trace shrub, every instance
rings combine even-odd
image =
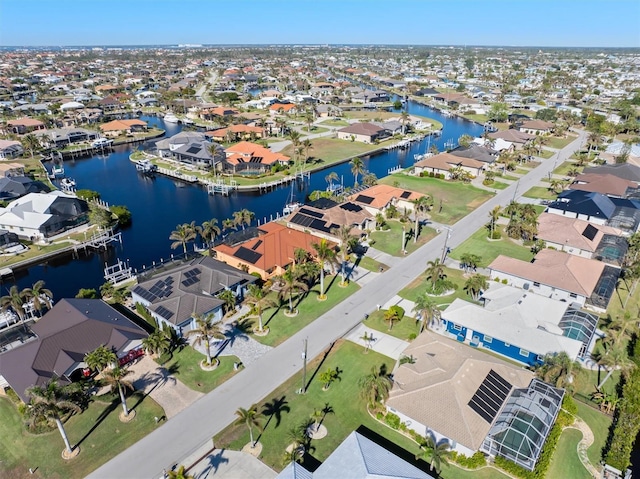
[[[482,452],[478,451],[474,453],[471,457],[469,457],[463,454],[452,451],[451,457],[452,461],[467,469],[476,469],[482,467],[486,465],[486,457]]]
[[[502,280],[502,284],[506,284],[504,285],[508,284],[508,280],[506,278]]]
[[[376,414],[376,418],[379,420],[382,420],[384,417],[384,413],[382,411],[378,411]]]
[[[411,341],[416,339],[417,335],[416,333],[412,333],[408,336],[408,340]]]
[[[17,394],[12,388],[7,388],[5,392],[7,396],[13,403],[18,405],[22,403],[22,401]]]
[[[491,234],[491,239],[496,240],[501,239],[501,232],[497,230],[494,230]]]
[[[389,311],[391,311],[395,312],[398,318],[401,319],[403,318],[405,314],[405,310],[401,306],[395,305],[394,305],[389,308]]]
[[[622,398],[618,407],[616,413],[610,434],[611,438],[608,449],[605,456],[605,462],[610,465],[620,470],[626,470],[630,463],[630,457],[634,443],[640,429],[640,370],[636,368],[629,377],[622,390]],[[634,362],[639,359],[634,354],[633,358]]]
[[[132,216],[130,210],[126,206],[120,205],[115,205],[110,208],[112,213],[116,215],[118,222],[121,226],[127,226],[131,223]]]
[[[395,429],[399,429],[400,425],[400,418],[398,415],[388,412],[384,418],[384,422],[392,428]]]
[[[100,198],[100,194],[96,191],[91,190],[87,189],[80,189],[76,191],[76,193],[77,197],[83,199],[87,201],[95,200]]]

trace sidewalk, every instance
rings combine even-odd
[[[374,337],[370,342],[370,349],[384,355],[397,360],[401,357],[403,352],[409,345],[409,343],[389,335],[367,327],[362,322],[344,338],[366,348],[367,345],[363,339],[365,332],[368,337]]]

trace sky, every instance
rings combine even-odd
[[[239,0],[0,0],[0,46],[147,45],[208,44],[381,44],[613,47],[640,47],[640,0]]]

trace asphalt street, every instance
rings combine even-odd
[[[247,407],[260,400],[302,368],[302,348],[304,339],[308,338],[308,357],[313,358],[327,350],[335,341],[345,335],[379,304],[383,304],[425,270],[427,262],[441,257],[445,243],[453,249],[489,221],[489,211],[497,205],[504,206],[524,193],[563,162],[586,141],[586,132],[580,132],[577,139],[552,157],[491,199],[428,243],[364,286],[351,296],[279,346],[265,354],[262,358],[169,420],[165,424],[89,475],[90,479],[110,479],[123,477],[145,479],[161,477],[163,469],[168,469],[188,456],[236,419],[233,412],[239,407]]]

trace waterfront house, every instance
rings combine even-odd
[[[534,139],[536,136],[514,129],[510,129],[506,130],[499,130],[488,134],[489,138],[496,139],[501,139],[509,142],[513,144],[515,149],[522,149],[526,143]]]
[[[45,129],[45,125],[42,121],[30,118],[20,118],[22,119],[11,120],[7,121],[8,130],[12,133],[21,135],[30,133],[36,131]]]
[[[425,196],[424,194],[395,187],[389,185],[377,184],[346,198],[352,202],[361,206],[371,214],[375,215],[379,213],[383,213],[390,207],[394,207],[399,211],[413,211],[414,207],[414,201]]]
[[[554,129],[554,123],[540,120],[528,120],[530,121],[525,121],[520,125],[519,130],[522,132],[534,135],[548,134]]]
[[[473,159],[481,162],[488,166],[493,165],[497,159],[496,151],[484,146],[472,143],[469,147],[464,147],[460,146],[449,152],[451,155],[466,158]]]
[[[439,174],[443,174],[445,178],[450,179],[452,175],[452,171],[460,170],[474,177],[479,176],[482,172],[486,165],[484,162],[471,158],[467,158],[462,156],[457,156],[447,152],[443,152],[433,156],[428,157],[418,161],[414,165],[414,170],[416,174],[426,174],[430,173]]]
[[[559,300],[577,304],[599,312],[604,312],[614,292],[616,283],[620,273],[620,269],[596,260],[585,258],[560,251],[548,249],[544,249],[537,254],[532,262],[525,261],[500,255],[488,266],[491,280],[504,281],[508,284],[530,292]]]
[[[361,123],[354,123],[337,131],[337,138],[344,140],[356,141],[371,144],[388,136],[387,131],[383,127],[370,123],[363,122]]]
[[[160,273],[138,278],[139,283],[131,290],[133,302],[145,306],[153,318],[161,325],[165,324],[173,328],[181,335],[196,327],[196,320],[191,316],[212,314],[216,322],[222,320],[224,301],[216,297],[225,290],[231,290],[239,301],[241,301],[249,284],[255,282],[256,278],[232,266],[207,256],[202,256]]]
[[[222,169],[225,156],[224,149],[218,144],[210,141],[209,137],[205,133],[189,131],[183,131],[169,138],[165,138],[156,142],[156,149],[160,157],[201,168],[210,169]]]
[[[0,178],[7,178],[17,176],[24,176],[24,165],[19,163],[13,163],[9,162],[7,163],[0,163]]]
[[[147,130],[147,122],[137,119],[126,119],[124,120],[114,120],[100,125],[100,130],[108,137],[117,137],[123,135],[132,135],[137,132],[143,132]]]
[[[73,299],[60,299],[41,319],[31,326],[32,335],[24,343],[0,353],[0,391],[4,392],[9,386],[25,402],[30,401],[25,391],[32,386],[41,386],[51,379],[56,377],[62,384],[81,379],[87,366],[84,360],[85,355],[102,345],[114,351],[121,362],[137,355],[137,351],[141,350],[141,341],[149,335],[140,327],[103,301],[96,299]]]
[[[99,137],[99,132],[78,127],[68,127],[66,128],[59,128],[42,130],[36,133],[40,140],[40,142],[43,146],[53,148],[61,148],[73,143],[93,141]]]
[[[6,159],[15,158],[23,154],[24,150],[21,143],[19,141],[11,140],[6,140],[0,139],[0,160]]]
[[[51,191],[49,187],[42,182],[34,180],[28,177],[22,176],[11,176],[0,178],[0,200],[5,201],[9,201],[26,195],[30,193],[47,193]],[[0,164],[0,167],[5,165]]]
[[[596,259],[612,265],[620,266],[628,248],[627,240],[622,237],[622,230],[603,225],[596,225],[580,219],[547,213],[542,213],[538,218],[538,226],[536,238],[544,241],[547,247],[590,259]]]
[[[259,139],[264,137],[264,129],[259,127],[240,124],[228,126],[230,127],[205,132],[206,136],[211,138],[215,141],[222,142],[235,142],[239,140]]]
[[[483,292],[479,300],[481,304],[476,304],[457,298],[441,314],[441,323],[434,329],[439,333],[478,348],[484,348],[529,366],[542,364],[545,355],[565,352],[573,360],[581,360],[588,359],[598,337],[597,332],[598,315],[581,310],[579,305],[553,299],[500,283],[489,282],[489,288]]]
[[[512,460],[529,470],[533,469],[560,407],[564,392],[535,379],[532,372],[512,365],[476,349],[427,330],[418,336],[402,353],[416,360],[399,365],[394,372],[394,384],[386,404],[387,410],[399,416],[401,421],[409,428],[424,436],[431,435],[438,441],[447,441],[453,451],[470,456],[480,449],[493,456],[500,455]]]
[[[30,193],[18,199],[12,201],[4,208],[0,208],[0,228],[15,233],[22,239],[34,241],[46,239],[87,223],[88,219],[89,208],[86,202],[74,196],[58,191],[47,193]]]
[[[317,238],[308,233],[285,227],[278,223],[271,222],[252,229],[229,235],[223,243],[214,247],[215,254],[217,259],[250,273],[257,273],[264,280],[283,274],[292,263],[297,249],[302,249],[308,252],[311,256],[315,256],[315,250],[312,244],[320,242]]]
[[[279,153],[273,152],[269,149],[257,144],[246,141],[243,141],[224,149],[225,154],[224,165],[223,169],[234,173],[243,172],[251,174],[261,174],[269,171],[274,165],[285,166],[289,164],[290,157]]]

